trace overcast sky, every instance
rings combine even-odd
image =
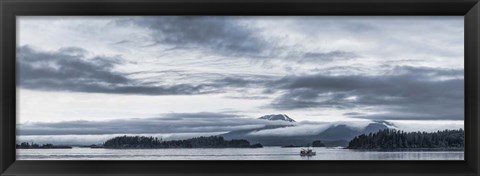
[[[464,28],[463,17],[272,17],[163,17],[18,17],[17,78],[18,122],[33,133],[43,133],[37,129],[71,127],[66,131],[56,133],[77,134],[91,127],[89,134],[115,134],[115,125],[120,126],[128,124],[149,124],[153,130],[162,124],[182,124],[174,132],[194,133],[199,132],[213,133],[228,130],[217,127],[241,129],[256,127],[264,123],[252,119],[268,114],[286,114],[297,121],[325,122],[386,120],[421,124],[433,120],[442,125],[455,123],[463,125],[464,113]],[[101,125],[112,124],[112,130],[94,131]],[[142,126],[142,130],[131,133],[149,133],[148,127]],[[156,130],[159,133],[173,132]],[[48,135],[52,131],[42,131]],[[189,126],[193,123],[202,125]]]

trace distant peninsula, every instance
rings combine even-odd
[[[146,149],[169,148],[262,148],[263,146],[259,143],[251,145],[249,141],[241,139],[226,140],[221,136],[198,137],[184,140],[178,140],[164,141],[155,137],[135,136],[118,136],[120,137],[115,137],[106,141],[103,145],[104,148],[115,149]]]
[[[427,150],[431,149],[450,150],[463,150],[465,145],[464,142],[464,130],[461,129],[457,130],[448,130],[426,133],[428,132],[406,132],[393,129],[384,129],[386,130],[381,130],[375,133],[363,134],[356,137],[349,142],[347,149],[357,149],[380,150],[414,150],[416,149],[421,150],[425,149]]]
[[[16,144],[16,149],[69,149],[73,148],[70,146],[58,145],[48,144],[38,145],[40,144],[31,143],[31,144],[27,142],[23,142],[20,144]]]

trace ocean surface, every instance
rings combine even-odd
[[[313,148],[317,155],[308,157],[299,155],[300,148],[263,147],[265,148],[234,148],[212,149],[118,149],[107,149],[99,148],[95,149],[89,148],[57,149],[17,149],[17,160],[464,160],[464,151],[369,151],[353,150],[337,148],[327,148],[323,147]]]

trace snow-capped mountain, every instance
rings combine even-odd
[[[271,120],[281,120],[291,122],[297,122],[288,116],[284,114],[272,114],[270,115],[265,115],[258,118],[258,119]]]

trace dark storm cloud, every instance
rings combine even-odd
[[[140,81],[130,79],[123,73],[112,70],[115,66],[122,63],[121,59],[117,57],[96,56],[88,59],[85,55],[86,51],[80,48],[65,48],[52,52],[47,52],[37,51],[27,46],[17,48],[17,60],[18,76],[17,83],[21,88],[31,89],[53,91],[63,91],[86,92],[100,93],[129,94],[163,95],[178,94],[200,94],[212,91],[211,85],[203,84],[182,84],[159,86],[143,83]]]
[[[462,69],[440,69],[427,67],[423,67],[403,66],[397,66],[392,69],[391,69],[390,73],[395,74],[393,73],[400,74],[415,74],[419,76],[432,78],[439,77],[462,77],[463,79],[464,74],[464,70]]]
[[[149,17],[135,18],[127,20],[119,20],[116,22],[120,24],[131,23],[151,30],[151,36],[155,43],[154,44],[162,43],[176,46],[193,47],[207,49],[216,52],[220,52],[225,55],[253,55],[258,56],[264,51],[269,43],[261,37],[257,35],[258,31],[247,26],[237,23],[233,17],[224,17],[220,18],[216,17],[190,16],[167,16],[163,17]]]
[[[151,31],[150,36],[154,43],[147,46],[154,46],[158,44],[166,44],[171,45],[175,48],[190,50],[194,49],[201,50],[206,50],[212,53],[225,56],[242,57],[246,57],[252,59],[271,57],[282,59],[294,60],[298,62],[325,61],[331,61],[335,59],[348,59],[358,57],[355,53],[344,51],[338,51],[322,52],[324,51],[309,52],[287,47],[288,45],[284,43],[279,39],[270,37],[270,38],[260,35],[262,28],[255,28],[239,21],[243,18],[229,17],[195,16],[165,16],[163,17],[146,17],[117,20],[116,23],[120,25],[132,24],[149,29]]]
[[[233,75],[222,78],[215,81],[216,85],[218,85],[224,87],[233,87],[254,88],[261,88],[265,87],[267,83],[271,81],[273,79],[278,79],[278,77],[274,76],[253,75],[240,75],[236,74],[238,75]]]
[[[222,132],[235,130],[259,128],[269,124],[283,124],[288,122],[271,121],[249,118],[243,118],[237,114],[202,112],[199,112],[197,113],[177,113],[165,114],[157,118],[140,118],[119,120],[99,121],[67,121],[51,123],[43,122],[20,124],[18,128],[17,127],[19,135],[56,135],[79,134],[101,134],[150,133],[199,133]]]
[[[463,70],[454,70],[419,67],[396,67],[389,72],[396,74],[390,74],[375,76],[352,75],[344,76],[313,75],[301,76],[289,76],[270,84],[272,91],[282,90],[284,93],[273,101],[271,107],[278,109],[287,109],[320,108],[318,107],[344,109],[358,107],[376,107],[390,113],[373,115],[351,116],[357,118],[380,119],[447,119],[460,120],[464,118],[464,89]]]
[[[42,81],[57,82],[56,80],[78,79],[88,82],[117,83],[127,83],[129,80],[120,74],[112,71],[113,66],[119,63],[119,58],[98,56],[86,61],[84,55],[86,51],[79,48],[63,48],[55,52],[38,52],[27,46],[17,48],[17,61],[19,72],[19,83],[23,86],[31,86],[32,82],[40,83],[38,86],[49,86],[47,85],[41,85]]]

